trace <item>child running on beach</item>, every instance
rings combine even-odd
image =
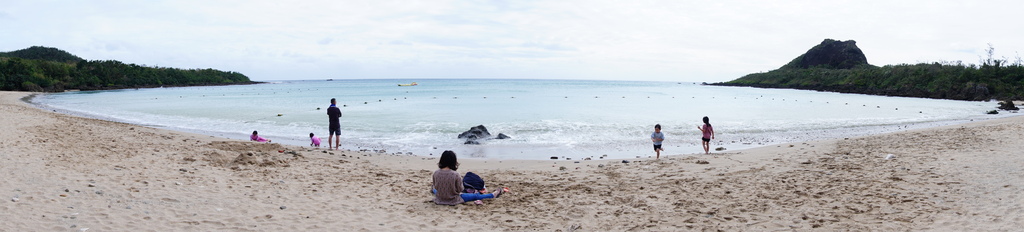
[[[459,165],[454,151],[446,150],[441,155],[438,165],[439,169],[433,173],[432,191],[435,197],[433,201],[435,204],[444,205],[453,205],[485,199],[492,198],[496,198],[505,193],[510,191],[507,187],[498,189],[492,193],[483,194],[479,193],[464,193],[463,179],[456,171]]]
[[[696,127],[702,132],[702,144],[706,154],[709,154],[709,143],[711,139],[714,139],[714,131],[710,123],[709,124],[709,119],[706,115],[703,119],[704,124],[705,125]]]
[[[253,131],[252,135],[250,137],[251,141],[264,142],[271,142],[271,140],[266,139],[259,136],[257,131]]]
[[[311,140],[311,146],[318,147],[320,147],[321,141],[320,137],[314,136],[314,133],[310,133],[309,135]]]
[[[661,128],[660,124],[656,124],[655,126],[655,130],[656,131],[651,134],[651,139],[653,143],[654,149],[656,153],[656,159],[660,159],[660,152],[663,151],[662,144],[664,140],[664,136],[661,132]]]

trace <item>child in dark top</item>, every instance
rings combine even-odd
[[[435,204],[446,205],[456,205],[461,203],[474,201],[491,198],[496,198],[510,190],[507,188],[501,188],[491,193],[486,194],[474,193],[464,193],[463,179],[456,171],[459,165],[454,151],[446,150],[441,155],[438,165],[439,169],[434,172],[432,184],[433,192],[435,196],[434,200]]]
[[[714,131],[710,123],[709,124],[709,119],[706,115],[703,119],[704,124],[705,125],[696,127],[702,132],[702,144],[706,154],[709,154],[709,143],[711,139],[714,139]]]

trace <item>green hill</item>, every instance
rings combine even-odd
[[[0,57],[13,57],[27,59],[50,61],[70,63],[75,62],[83,61],[85,60],[60,49],[40,46],[31,46],[33,47],[10,52],[4,52],[0,53]]]
[[[985,100],[992,99],[1015,100],[1024,99],[1024,67],[1019,60],[1011,64],[1004,59],[992,59],[994,49],[989,47],[988,58],[979,65],[954,62],[888,65],[879,67],[868,64],[864,55],[852,40],[844,42],[827,39],[779,69],[767,72],[750,74],[732,81],[710,84],[725,86],[746,86],[768,88],[784,88],[879,95],[965,100]]]
[[[211,69],[183,69],[141,66],[134,64],[126,64],[119,61],[109,60],[104,61],[92,60],[86,60],[56,48],[34,46],[29,48],[10,52],[0,53],[0,90],[11,91],[63,91],[69,89],[91,90],[172,86],[191,86],[214,85],[249,84],[254,83],[246,76],[240,73],[223,71]]]

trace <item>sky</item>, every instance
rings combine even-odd
[[[403,1],[380,0],[274,1],[254,0],[94,1],[0,0],[0,51],[12,51],[34,46],[56,47],[88,60],[115,60],[142,65],[190,69],[205,68],[241,72],[254,81],[328,79],[423,79],[456,78],[635,80],[682,82],[726,82],[747,74],[774,70],[826,39],[854,40],[873,66],[942,61],[960,61],[977,64],[991,43],[997,57],[1015,61],[1024,48],[1024,21],[1019,17],[1024,10],[1024,1],[861,0],[799,1],[695,1],[681,0],[659,1],[554,0],[542,1]]]

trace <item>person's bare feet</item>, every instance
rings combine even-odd
[[[499,195],[502,195],[507,192],[510,192],[509,188],[505,187],[504,187],[497,190],[493,193],[494,197],[497,198],[501,196]]]

